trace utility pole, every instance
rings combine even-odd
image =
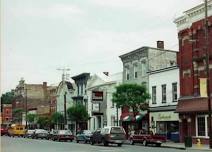
[[[62,72],[62,84],[63,86],[67,83],[65,83],[66,77],[66,71],[70,71],[70,69],[68,68],[58,68],[57,70],[63,71]],[[66,96],[67,92],[65,92],[64,97],[64,128],[66,128],[67,122],[66,109]]]
[[[211,150],[212,148],[212,131],[211,116],[211,100],[210,85],[210,66],[209,68],[210,62],[210,55],[208,47],[208,38],[209,40],[208,35],[208,13],[207,4],[207,0],[205,0],[205,48],[206,60],[207,82],[207,87],[208,103],[208,110],[209,126],[209,146]]]
[[[66,96],[67,92],[65,92],[64,97],[64,128],[67,129],[66,127],[67,123],[67,119],[66,110]]]
[[[25,121],[26,125],[25,123],[26,130],[28,128],[27,117],[28,107],[27,94],[27,88],[25,88],[25,115],[26,123]]]

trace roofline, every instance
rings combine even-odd
[[[108,82],[94,86],[86,88],[86,90],[90,90],[90,89],[103,86],[112,84],[116,84],[116,81],[111,81],[109,82]]]
[[[87,76],[87,75],[90,76],[90,73],[81,73],[81,74],[71,77],[73,80],[79,79],[80,77]]]
[[[153,49],[161,51],[173,52],[177,53],[178,51],[171,50],[167,49],[157,48],[147,46],[143,46],[143,47],[137,49],[124,54],[119,56],[121,58],[125,57],[136,52],[143,51],[149,49]]]
[[[175,66],[167,67],[165,68],[152,71],[151,71],[146,72],[150,74],[150,75],[159,73],[173,70],[178,69],[180,68],[176,65]]]

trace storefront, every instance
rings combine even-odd
[[[150,123],[151,131],[155,134],[165,135],[169,141],[170,140],[177,142],[179,141],[179,115],[173,111],[168,111],[166,112],[150,112]]]
[[[139,130],[143,130],[148,131],[149,125],[149,116],[147,112],[146,111],[141,113],[136,114],[135,118],[132,112],[124,113],[122,113],[120,120],[121,120],[121,124],[125,130],[127,135],[127,138],[132,134],[139,131]]]

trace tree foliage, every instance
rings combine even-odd
[[[150,96],[145,86],[136,84],[122,84],[116,87],[116,91],[113,95],[112,101],[120,108],[124,107],[128,107],[132,109],[133,111],[134,117],[138,111],[139,113],[139,110],[145,110],[149,107],[148,106],[147,100],[150,99]]]
[[[22,113],[25,111],[22,109],[16,108],[18,109],[13,109],[12,114],[13,112],[13,121],[16,122],[21,122],[22,120]]]
[[[30,123],[34,123],[37,119],[38,118],[37,114],[27,114],[27,121]]]
[[[8,92],[7,92],[3,94],[2,93],[1,99],[1,103],[4,104],[11,104],[15,97],[14,92],[12,91]]]
[[[60,123],[59,124],[65,123],[64,122],[64,118],[63,114],[59,113],[60,112],[56,112],[52,114],[54,115],[51,116],[51,123],[54,124]]]
[[[73,106],[69,108],[68,107],[67,113],[70,120],[73,121],[79,122],[83,121],[87,121],[89,117],[89,116],[85,107],[85,106],[82,105],[82,104],[78,104],[74,106]]]
[[[48,117],[44,116],[40,116],[39,118],[38,116],[37,124],[39,124],[40,128],[48,128],[50,125],[50,119]]]

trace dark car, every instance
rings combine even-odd
[[[6,135],[8,135],[8,129],[5,127],[1,127],[0,131],[1,135],[1,136]]]
[[[96,143],[103,143],[105,147],[106,146],[110,143],[115,144],[117,144],[118,146],[122,146],[122,145],[126,139],[126,134],[123,128],[118,126],[114,126],[110,127],[105,127],[100,130],[99,129],[94,132],[90,139],[91,145],[95,144]]]
[[[34,134],[33,132],[32,138],[36,139],[40,138],[41,139],[49,139],[49,132],[47,130],[41,129],[35,129]]]
[[[28,138],[32,138],[34,134],[35,130],[27,130],[25,136],[24,137]]]
[[[79,141],[83,141],[85,143],[90,142],[90,138],[92,134],[93,133],[89,130],[83,130],[79,132],[76,136],[76,142],[79,143]]]
[[[69,130],[56,130],[58,131],[54,131],[51,136],[51,139],[55,141],[55,140],[60,141],[68,141],[68,140],[72,142],[74,139],[74,137],[71,131]]]
[[[130,136],[129,141],[130,139],[130,144],[133,145],[135,144],[133,143],[144,143],[142,144],[146,146],[150,144],[152,145],[152,144],[157,146],[160,147],[162,143],[166,142],[166,136],[158,135],[154,135],[151,133],[149,133],[145,131],[142,130],[136,134]]]

